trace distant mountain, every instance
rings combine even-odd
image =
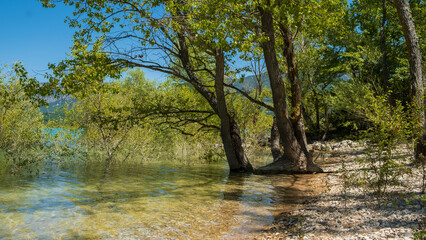
[[[243,83],[238,81],[232,84],[234,85],[234,86],[244,91],[249,92],[256,88],[258,88],[257,87],[259,83],[256,76],[255,75],[245,76]],[[270,88],[270,84],[268,75],[266,74],[262,74],[260,80],[260,84],[261,84],[263,88]]]
[[[258,81],[258,78],[254,75],[246,76],[242,82],[236,81],[238,82],[233,83],[234,86],[244,91],[245,92],[249,93],[253,92],[258,87],[260,83],[263,89],[270,89],[270,81],[268,76],[265,72]],[[272,98],[268,97],[263,97],[265,98],[261,99],[264,103],[272,104]],[[268,111],[268,115],[273,113]]]
[[[62,103],[70,102],[75,101],[71,96],[66,95],[62,95],[57,98],[53,96],[48,96],[43,98],[49,105],[52,104],[58,104],[62,105]]]
[[[73,98],[67,95],[62,95],[57,98],[53,96],[48,96],[43,98],[45,99],[48,104],[47,106],[41,106],[40,109],[44,117],[45,121],[47,121],[51,119],[57,119],[62,116],[63,116],[61,112],[59,111],[63,105],[76,102],[77,101]]]

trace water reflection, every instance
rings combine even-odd
[[[272,224],[277,201],[281,201],[283,192],[282,184],[290,182],[291,176],[283,177],[244,175],[229,175],[225,165],[169,166],[151,164],[147,166],[141,165],[124,167],[113,169],[107,174],[91,170],[71,171],[49,171],[36,178],[19,180],[3,179],[0,188],[0,238],[11,239],[76,239],[191,239],[214,238],[219,239],[240,238],[248,233],[260,231],[263,227]]]

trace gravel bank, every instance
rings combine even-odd
[[[327,188],[318,196],[308,200],[300,209],[282,213],[274,225],[267,231],[254,239],[387,239],[414,239],[414,234],[421,229],[425,230],[425,213],[426,201],[422,200],[420,192],[422,175],[420,170],[413,168],[413,174],[402,177],[409,187],[407,188],[392,189],[388,202],[378,205],[376,199],[371,193],[359,188],[343,188],[344,178],[341,172],[342,166],[352,172],[361,166],[356,164],[355,159],[364,157],[363,147],[350,141],[344,141],[339,143],[330,144],[315,143],[310,147],[323,153],[317,161],[326,172],[335,172],[325,175],[324,180]],[[401,148],[400,154],[410,155],[406,149]]]

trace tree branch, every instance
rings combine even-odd
[[[257,100],[252,97],[246,92],[236,87],[231,84],[226,84],[225,82],[225,86],[235,90],[252,102],[266,108],[267,109],[271,111],[274,111],[274,108],[272,106],[265,103],[259,100]]]

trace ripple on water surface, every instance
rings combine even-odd
[[[280,177],[247,175],[229,176],[225,166],[208,165],[193,167],[168,167],[151,165],[134,168],[129,171],[124,169],[113,171],[109,174],[93,173],[73,171],[52,171],[35,178],[27,179],[18,182],[2,181],[0,189],[0,238],[13,239],[72,239],[77,238],[88,239],[145,239],[171,239],[233,238],[239,234],[257,230],[272,223],[274,219],[273,214],[276,202],[282,192],[275,187],[278,182],[289,182],[288,177]]]

